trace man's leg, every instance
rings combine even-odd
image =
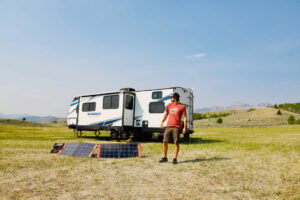
[[[164,134],[163,143],[163,153],[165,158],[167,157],[168,145],[169,140],[170,142],[170,138],[172,131],[173,130],[167,127],[165,130]]]
[[[163,144],[163,153],[164,157],[159,161],[160,163],[165,162],[169,161],[168,160],[167,157],[168,145],[170,134],[170,129],[168,128],[167,127],[164,133]]]
[[[173,164],[177,164],[177,158],[179,150],[179,145],[180,133],[180,129],[178,128],[174,128],[173,131],[173,136],[175,149],[174,150],[174,155]]]
[[[174,157],[176,160],[178,155],[179,149],[179,144],[180,143],[176,144],[175,145]]]
[[[166,143],[165,141],[163,144],[163,152],[165,159],[167,157],[168,145],[167,141]]]

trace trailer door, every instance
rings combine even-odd
[[[134,122],[134,108],[135,96],[132,94],[130,94],[124,93],[124,99],[123,116],[123,126],[133,126]]]

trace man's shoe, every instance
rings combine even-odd
[[[176,158],[174,158],[172,163],[175,164],[177,164],[178,163]]]
[[[163,159],[162,157],[160,161],[159,159],[159,163],[169,162],[167,161],[169,160],[165,157],[163,157]]]

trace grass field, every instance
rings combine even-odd
[[[97,139],[90,133],[86,137],[78,139],[74,137],[72,131],[64,127],[51,127],[15,126],[4,124],[0,126],[0,199],[7,199],[142,199],[300,199],[300,126],[287,126],[260,128],[229,128],[197,129],[189,144],[180,144],[179,164],[174,166],[171,162],[162,164],[156,162],[161,158],[162,144],[153,142],[142,142],[142,152],[143,158],[117,159],[78,158],[60,156],[49,153],[54,142],[69,142],[74,141],[96,143],[108,142],[107,137]],[[174,146],[169,145],[169,160],[171,160]],[[103,135],[108,136],[108,132]]]

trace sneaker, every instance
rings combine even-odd
[[[175,164],[177,164],[178,163],[176,158],[174,158],[172,163]]]
[[[159,159],[159,163],[168,162],[168,159],[166,157],[163,157],[163,159],[162,157],[160,161]]]

